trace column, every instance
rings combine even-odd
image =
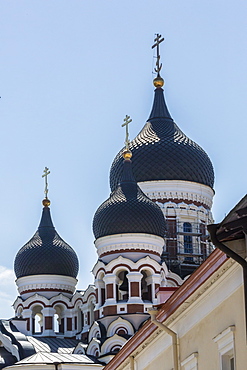
[[[142,299],[141,298],[141,285],[142,273],[138,272],[131,272],[127,274],[127,275],[129,286],[129,298],[128,303],[143,303]]]
[[[151,285],[151,296],[152,302],[153,304],[157,304],[157,299],[155,294],[155,290],[159,287],[161,282],[161,278],[160,274],[154,274],[146,278],[147,284],[150,285]]]
[[[100,279],[96,279],[98,280],[95,280],[95,285],[97,292],[97,298],[96,303],[95,310],[99,309],[103,304],[104,306],[105,301],[106,300],[102,301],[102,295],[103,297],[102,290],[106,291],[105,290],[105,284],[103,280]],[[104,292],[104,296],[105,294],[107,292]]]
[[[26,330],[28,332],[23,334],[30,335],[32,334],[32,310],[30,309],[24,309],[22,313],[22,318],[26,320]]]
[[[72,310],[67,309],[64,313],[64,322],[65,328],[64,332],[65,336],[70,337],[74,336],[73,335],[73,314]]]
[[[116,285],[119,279],[118,278],[115,274],[108,274],[104,277],[103,281],[104,280],[106,291],[106,298],[105,305],[115,305],[117,300],[116,293]]]
[[[41,312],[43,316],[43,336],[53,336],[55,335],[54,330],[54,315],[56,312],[57,311],[53,308],[49,307],[41,309]]]

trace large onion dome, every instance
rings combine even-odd
[[[137,182],[164,180],[181,180],[195,182],[206,185],[213,188],[214,180],[214,173],[212,164],[206,152],[197,144],[186,136],[178,127],[171,117],[166,105],[162,88],[159,84],[155,84],[156,88],[152,110],[148,121],[136,138],[130,142],[129,147],[133,154],[133,173]],[[110,174],[110,185],[112,190],[116,189],[121,177],[122,165],[121,155],[124,149],[122,149],[115,158],[111,167]]]
[[[59,236],[54,227],[51,218],[49,204],[48,202],[43,202],[44,206],[40,223],[38,229],[32,238],[20,249],[15,258],[14,267],[15,273],[17,278],[33,275],[42,275],[44,274],[69,276],[76,278],[78,272],[79,266],[77,255],[73,249]]]
[[[134,178],[132,171],[132,166],[130,158],[126,158],[123,162],[121,178],[120,182],[116,189],[112,192],[110,196],[98,209],[95,214],[93,221],[93,231],[96,239],[104,236],[127,233],[144,233],[151,234],[163,237],[165,232],[165,222],[163,214],[160,208],[154,203],[141,191]]]

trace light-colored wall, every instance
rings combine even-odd
[[[219,349],[217,339],[222,332],[223,334],[229,330],[234,340],[235,357],[236,361],[235,365],[237,370],[241,370],[246,369],[247,357],[245,314],[243,287],[242,268],[235,262],[230,259],[189,297],[183,305],[179,308],[163,323],[178,334],[179,340],[179,356],[180,364],[188,363],[187,365],[181,366],[181,370],[193,369],[206,370],[221,370]],[[143,342],[141,346],[137,348],[132,352],[135,359],[135,370],[173,370],[173,365],[172,356],[171,337],[167,334],[159,329],[157,329],[155,335]],[[129,370],[128,359],[117,368],[119,370]],[[197,367],[193,366],[197,362]]]
[[[247,350],[245,336],[245,330],[243,296],[243,289],[241,287],[217,307],[190,330],[180,339],[180,358],[182,362],[193,353],[198,352],[198,368],[202,370],[208,370],[210,364],[210,369],[220,369],[220,358],[217,343],[214,342],[214,338],[229,327],[235,325],[235,339],[236,361],[236,365],[237,369],[244,369],[247,362]],[[208,298],[210,301],[210,296]]]

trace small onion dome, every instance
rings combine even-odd
[[[78,273],[79,265],[77,256],[74,250],[59,236],[54,227],[51,219],[50,210],[48,206],[49,201],[42,204],[44,205],[40,224],[37,231],[28,243],[25,244],[19,251],[16,256],[14,266],[15,273],[17,278],[33,275],[43,275],[43,274],[68,276],[76,278]]]
[[[194,182],[206,185],[213,188],[214,182],[214,172],[212,164],[206,152],[196,143],[187,137],[178,127],[171,117],[165,102],[162,86],[162,81],[156,81],[157,88],[155,90],[155,95],[152,110],[148,121],[137,137],[130,142],[129,147],[133,154],[133,173],[137,182],[165,180],[181,180]],[[122,149],[115,158],[112,164],[110,172],[110,182],[111,190],[115,190],[121,177],[122,165]]]
[[[125,151],[123,155],[125,159],[123,162],[122,173],[122,177],[120,183],[110,196],[98,209],[95,214],[93,221],[93,231],[96,239],[105,236],[128,233],[142,233],[151,234],[163,237],[165,232],[165,222],[163,214],[160,208],[143,193],[135,181],[132,171],[132,166],[129,154]]]

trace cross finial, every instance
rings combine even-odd
[[[157,47],[156,52],[157,50],[157,54],[156,58],[157,58],[156,64],[156,68],[154,68],[154,69],[157,74],[158,77],[159,75],[159,73],[162,67],[162,62],[160,65],[160,59],[159,48],[159,44],[164,41],[164,39],[163,37],[162,39],[160,34],[156,34],[155,40],[154,38],[155,43],[152,47],[152,49],[156,47]]]
[[[125,142],[126,150],[130,151],[129,150],[129,143],[130,143],[129,139],[129,135],[128,126],[130,122],[131,124],[132,120],[131,118],[130,120],[130,116],[126,115],[126,117],[124,119],[124,123],[122,125],[123,128],[125,125],[126,129],[126,135]]]
[[[45,167],[44,172],[43,170],[44,174],[43,173],[42,178],[45,177],[45,188],[44,192],[45,194],[45,198],[48,199],[47,194],[48,196],[48,183],[47,178],[50,173],[49,168]]]

